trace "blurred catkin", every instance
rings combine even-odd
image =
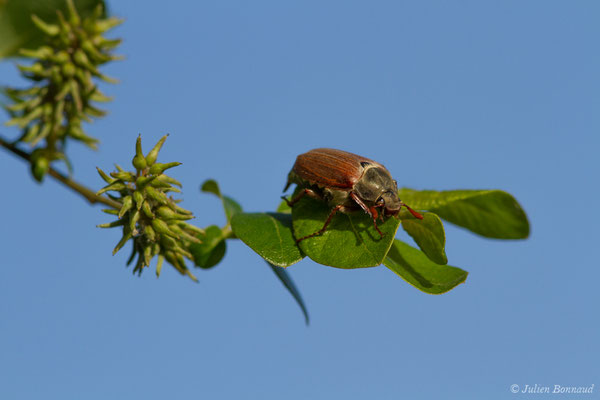
[[[99,80],[113,83],[117,81],[99,72],[99,67],[107,62],[121,58],[112,54],[113,49],[119,45],[121,39],[106,39],[103,34],[123,21],[117,18],[103,18],[102,4],[89,17],[81,18],[76,10],[72,0],[67,0],[68,10],[67,17],[57,10],[58,24],[49,24],[32,14],[33,23],[46,35],[46,43],[34,50],[21,49],[20,55],[32,60],[30,65],[18,65],[21,75],[31,82],[31,86],[23,89],[5,88],[5,93],[11,103],[5,106],[12,118],[6,123],[9,127],[13,125],[21,128],[21,135],[16,141],[30,144],[34,149],[31,155],[31,170],[36,180],[41,181],[53,160],[64,160],[70,168],[65,151],[67,140],[72,139],[82,142],[95,150],[99,140],[86,134],[82,127],[82,122],[91,122],[93,118],[103,117],[107,113],[93,104],[112,100],[102,93],[95,82]]]

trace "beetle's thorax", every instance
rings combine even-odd
[[[366,166],[362,176],[354,186],[353,190],[368,206],[376,205],[378,201],[384,200],[386,214],[391,215],[397,214],[401,207],[401,203],[398,197],[396,183],[386,169],[379,166]]]

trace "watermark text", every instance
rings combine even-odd
[[[556,384],[552,385],[528,384],[519,385],[513,383],[510,387],[510,392],[517,394],[519,393],[528,394],[544,393],[545,394],[593,394],[595,383],[587,386],[573,386]]]

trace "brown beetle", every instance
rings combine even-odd
[[[346,213],[361,209],[372,217],[375,229],[383,238],[383,234],[379,229],[376,221],[379,215],[383,221],[383,216],[397,216],[403,205],[416,218],[423,219],[422,215],[412,209],[401,201],[398,196],[397,184],[387,169],[381,164],[367,158],[336,149],[318,148],[298,156],[294,165],[288,176],[288,180],[283,192],[294,182],[303,190],[291,200],[282,197],[290,207],[296,203],[305,195],[324,201],[333,207],[324,225],[319,231],[296,240],[297,243],[308,238],[322,234],[338,211]],[[378,214],[377,208],[381,209]]]

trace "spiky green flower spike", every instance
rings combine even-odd
[[[59,159],[66,159],[64,152],[67,139],[80,141],[92,148],[96,148],[98,140],[86,134],[82,128],[82,121],[91,122],[93,118],[105,116],[105,112],[94,106],[93,102],[106,102],[111,100],[100,91],[95,83],[96,79],[114,83],[116,81],[99,72],[98,67],[119,57],[111,54],[112,50],[120,43],[120,39],[109,40],[103,37],[104,32],[123,22],[116,18],[103,18],[102,4],[98,6],[92,15],[83,19],[79,15],[72,0],[66,0],[69,11],[66,17],[58,10],[58,24],[48,24],[33,14],[32,19],[34,23],[46,36],[46,43],[35,50],[21,50],[21,55],[32,60],[31,65],[17,65],[23,77],[33,82],[32,86],[25,89],[5,88],[6,94],[13,103],[5,107],[12,117],[6,124],[18,126],[21,130],[21,136],[17,141],[25,142],[38,149],[43,149],[32,162],[32,170],[36,179],[41,181],[47,170],[50,162]]]
[[[185,257],[193,261],[193,257],[189,250],[192,244],[201,242],[205,231],[185,222],[193,217],[191,212],[178,206],[178,201],[167,195],[168,192],[180,192],[181,183],[163,173],[168,169],[181,164],[177,162],[165,163],[156,163],[159,151],[167,137],[165,134],[146,156],[142,153],[141,136],[137,138],[135,155],[132,161],[135,172],[125,171],[117,165],[117,171],[107,174],[98,167],[98,172],[107,185],[97,193],[99,195],[106,192],[116,192],[116,195],[107,195],[122,205],[119,210],[110,209],[103,211],[117,216],[118,220],[97,226],[103,228],[122,227],[123,236],[114,249],[113,254],[119,251],[128,240],[133,240],[132,253],[127,265],[132,263],[137,253],[137,261],[133,272],[141,274],[143,268],[148,266],[154,256],[158,256],[156,271],[158,277],[164,258],[182,274],[187,275],[196,281],[196,279],[186,266]]]

